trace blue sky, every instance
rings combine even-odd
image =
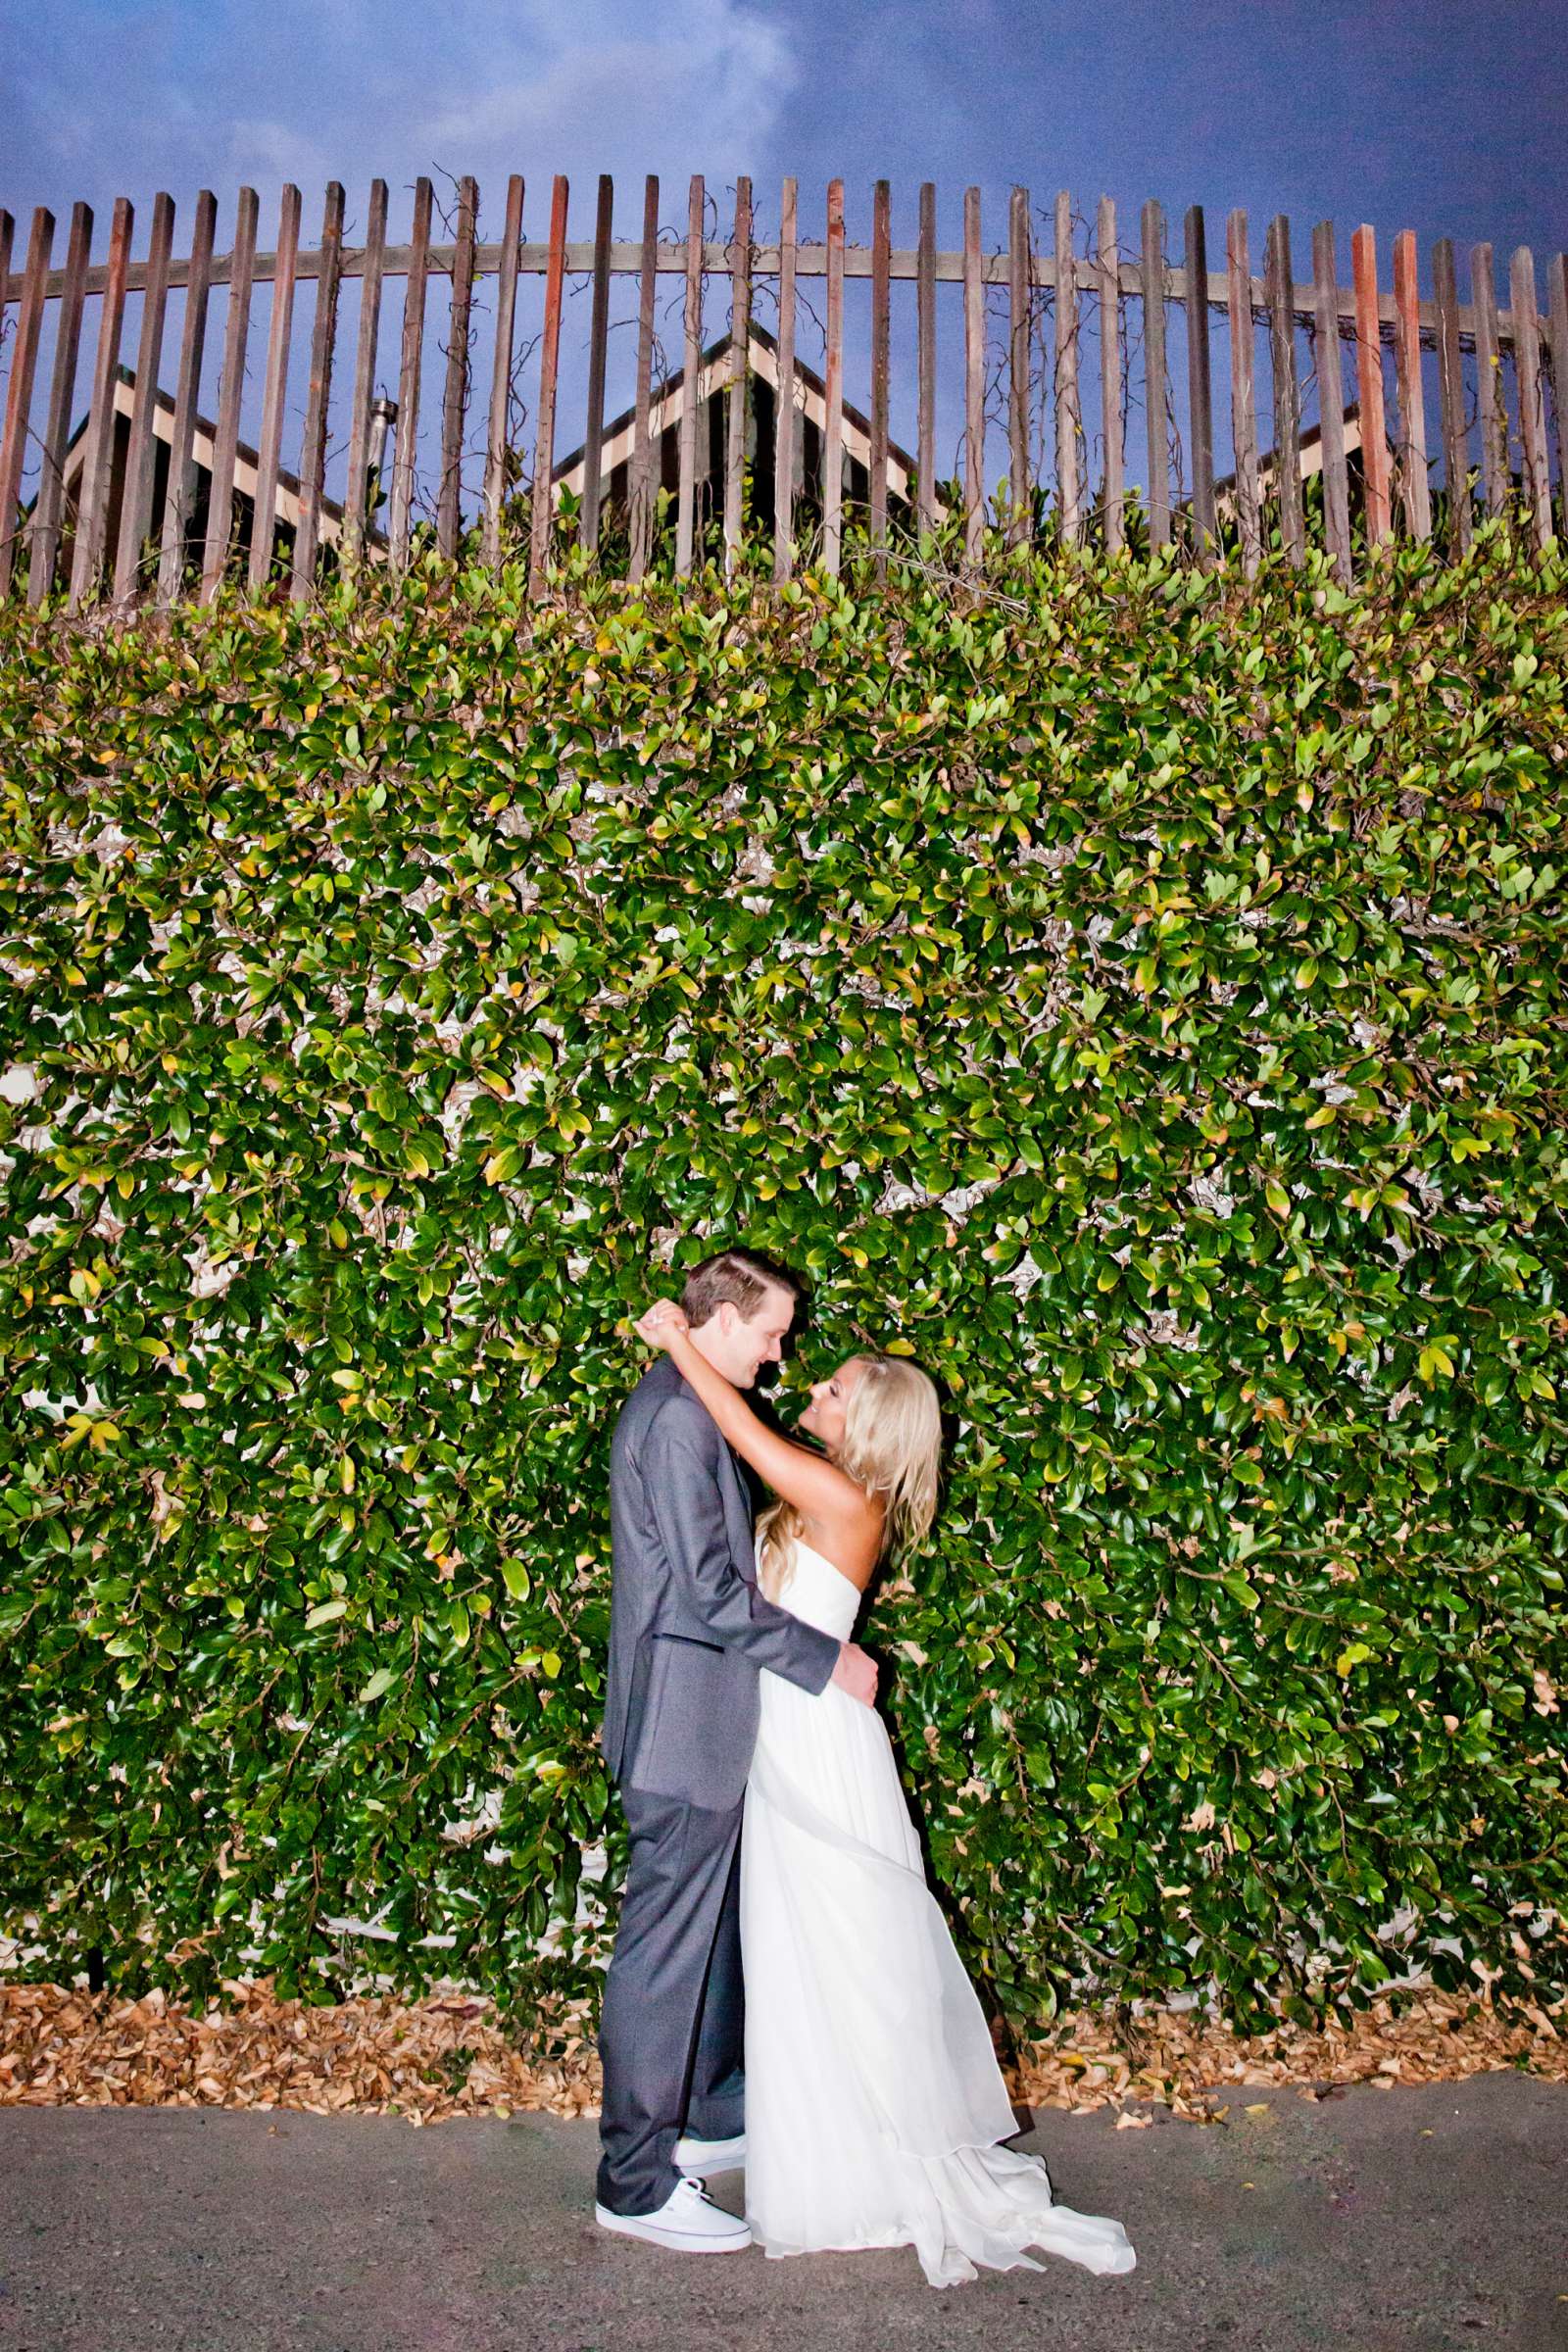
[[[495,192],[515,169],[537,189],[558,170],[584,185],[605,169],[631,184],[655,169],[673,186],[699,169],[718,187],[750,169],[762,196],[788,171],[801,177],[805,214],[830,173],[844,174],[853,208],[880,174],[912,206],[918,181],[935,178],[951,212],[970,180],[999,208],[1015,179],[1044,199],[1065,184],[1090,208],[1103,190],[1131,209],[1153,194],[1175,215],[1191,203],[1293,214],[1298,236],[1319,217],[1436,235],[1533,243],[1540,261],[1568,241],[1568,0],[1510,6],[1428,5],[1127,0],[1108,8],[1071,0],[905,0],[878,6],[847,0],[461,0],[452,8],[369,0],[46,0],[47,39],[13,0],[0,110],[5,202],[12,211],[169,189],[179,199],[252,180],[268,204],[285,176],[305,188],[308,221],[326,177],[343,178],[351,197],[377,173],[397,188],[424,170],[471,171]]]
[[[571,0],[456,1],[369,0],[47,0],[47,38],[11,0],[0,97],[0,199],[19,219],[47,201],[64,231],[73,198],[93,202],[103,236],[115,195],[134,197],[142,232],[158,188],[174,194],[182,230],[200,185],[218,191],[222,247],[242,181],[260,189],[265,245],[284,179],[303,188],[306,241],[314,242],[326,179],[345,182],[352,237],[373,174],[391,183],[394,235],[406,228],[415,175],[473,172],[482,189],[481,233],[497,234],[509,172],[527,175],[526,232],[543,235],[551,173],[571,174],[573,234],[589,234],[596,173],[616,174],[618,234],[638,234],[643,173],[662,173],[665,223],[683,222],[686,175],[702,170],[723,212],[737,172],[752,172],[763,230],[776,220],[780,175],[800,178],[803,235],[819,235],[826,178],[845,176],[851,238],[868,239],[872,180],[893,181],[895,242],[913,243],[918,182],[938,182],[941,242],[956,244],[963,186],[983,188],[988,242],[1002,243],[1008,187],[1023,182],[1043,215],[1063,186],[1087,220],[1102,192],[1115,196],[1129,250],[1144,198],[1162,200],[1176,259],[1187,205],[1207,209],[1211,267],[1222,265],[1224,213],[1237,204],[1251,212],[1255,270],[1270,214],[1291,216],[1298,276],[1308,275],[1312,222],[1332,216],[1348,282],[1349,231],[1363,220],[1376,226],[1386,273],[1394,232],[1415,229],[1428,289],[1430,240],[1448,233],[1464,255],[1472,239],[1493,240],[1504,300],[1509,251],[1528,242],[1540,269],[1568,239],[1568,0],[1491,6],[1302,0],[1299,5],[1003,0]]]

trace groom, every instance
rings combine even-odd
[[[645,1374],[618,1416],[611,1452],[612,1601],[603,1749],[627,1820],[631,1846],[619,1924],[605,1992],[600,2039],[604,2081],[596,2216],[602,2227],[686,2252],[736,2252],[752,2242],[748,2226],[709,2201],[699,2175],[744,2162],[743,1995],[739,1948],[738,1867],[743,1796],[759,1721],[758,1670],[767,1668],[814,1694],[833,1682],[868,1705],[875,1695],[876,1668],[864,1652],[794,1618],[757,1591],[751,1503],[736,1459],[693,1391],[662,1355]],[[751,1388],[762,1363],[777,1362],[801,1294],[792,1276],[736,1249],[706,1259],[687,1278],[681,1300],[695,1346],[736,1388]]]

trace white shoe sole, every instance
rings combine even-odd
[[[633,2237],[682,2253],[717,2255],[746,2251],[754,2243],[750,2229],[742,2223],[736,2234],[715,2235],[680,2232],[657,2223],[654,2218],[618,2215],[595,2202],[595,2218],[599,2226],[608,2230]]]
[[[701,2179],[746,2168],[746,2140],[741,2137],[735,2140],[713,2143],[680,2141],[675,2147],[673,2160],[677,2169],[684,2177]]]

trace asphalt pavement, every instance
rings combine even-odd
[[[535,2115],[416,2128],[393,2118],[115,2107],[0,2110],[0,2352],[956,2352],[1045,2346],[1098,2352],[1568,2352],[1568,2087],[1507,2070],[1450,2084],[1348,2088],[1313,2104],[1289,2091],[1239,2090],[1222,2124],[1197,2127],[1154,2107],[1150,2128],[1116,2130],[1112,2114],[1044,2112],[1024,2144],[1044,2155],[1062,2202],[1123,2219],[1140,2258],[1132,2275],[1099,2278],[1059,2259],[941,2291],[926,2287],[912,2249],[788,2258],[683,2258],[599,2231],[592,2218],[596,2127]],[[720,2201],[739,2207],[734,2176],[713,2184]]]

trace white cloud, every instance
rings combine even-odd
[[[130,193],[141,212],[159,186],[172,189],[183,214],[197,186],[215,187],[221,207],[243,181],[257,186],[266,218],[284,179],[301,185],[310,234],[327,178],[342,179],[355,217],[372,176],[388,179],[396,223],[418,173],[474,173],[487,219],[500,210],[509,173],[523,172],[535,235],[553,172],[566,172],[587,208],[595,175],[608,170],[625,184],[630,235],[643,173],[659,171],[673,196],[693,170],[705,172],[717,195],[739,171],[760,172],[797,74],[784,28],[748,0],[591,0],[568,9],[556,0],[474,0],[459,10],[433,11],[417,0],[281,0],[265,12],[225,0],[195,10],[165,0],[106,20],[84,0],[62,0],[49,61],[14,77],[19,126],[9,139],[8,202],[64,204],[79,195],[105,209],[115,193]]]
[[[505,170],[642,172],[655,170],[731,174],[756,164],[794,79],[789,51],[778,28],[733,0],[667,0],[657,12],[619,0],[604,0],[564,34],[555,12],[535,7],[525,13],[523,38],[513,41],[511,63],[459,101],[434,109],[422,130],[431,154],[478,148]]]
[[[257,189],[263,250],[274,244],[282,185],[301,188],[303,243],[317,243],[328,180],[344,184],[348,240],[364,234],[370,181],[387,181],[392,241],[408,237],[416,178],[433,177],[440,222],[454,223],[456,177],[471,172],[479,182],[481,238],[500,237],[510,174],[525,178],[524,234],[537,241],[547,233],[553,174],[570,178],[570,235],[591,235],[598,174],[616,178],[615,230],[625,240],[640,233],[644,174],[660,174],[664,226],[684,230],[688,174],[703,172],[720,225],[736,174],[753,173],[760,207],[777,197],[775,135],[797,76],[791,38],[759,0],[471,0],[445,12],[417,0],[54,0],[57,35],[13,81],[15,130],[8,134],[5,201],[23,221],[35,201],[55,210],[57,257],[74,198],[94,207],[96,258],[101,258],[115,197],[133,199],[135,258],[144,255],[155,192],[174,197],[176,252],[185,252],[197,190],[216,191],[220,252],[231,242],[239,187]],[[426,311],[425,390],[417,431],[420,500],[428,506],[448,317],[438,284]],[[560,382],[558,449],[580,437],[587,342],[584,281],[576,280]],[[284,464],[296,465],[308,383],[314,296],[306,289],[296,307],[285,406]],[[471,504],[478,482],[492,293],[482,283],[474,298],[475,370],[465,495]],[[328,491],[339,496],[348,436],[342,420],[358,307],[352,292],[344,306],[327,473]],[[264,293],[254,311],[239,429],[256,438],[270,303]],[[626,281],[617,282],[609,392],[611,413],[630,394]],[[396,394],[401,348],[397,286],[382,311],[376,384]],[[530,353],[542,313],[542,279],[523,285],[515,326],[519,351]],[[224,338],[209,331],[201,399],[212,413]],[[174,299],[160,372],[170,380],[182,313]],[[123,357],[133,363],[140,304],[131,297]],[[525,445],[532,359],[518,362]],[[90,334],[77,371],[78,414],[91,368]],[[681,298],[672,278],[664,307]]]

